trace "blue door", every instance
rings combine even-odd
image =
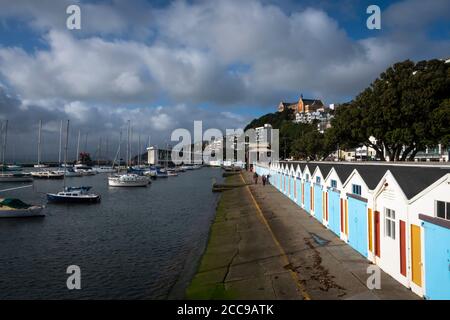
[[[291,176],[289,180],[290,180],[290,197],[293,201],[294,199],[294,179],[296,178]]]
[[[340,195],[339,193],[329,189],[328,194],[328,201],[329,223],[329,227],[335,234],[340,235]]]
[[[304,187],[304,194],[305,192],[304,199],[304,209],[309,213],[311,213],[310,188],[310,182],[305,182]]]
[[[322,187],[319,185],[314,184],[314,215],[317,220],[322,223],[323,221],[323,202],[322,197],[323,199],[322,191]]]
[[[348,197],[348,210],[349,244],[356,250],[364,256],[367,257],[368,238],[367,233],[368,228],[367,223],[367,203],[363,201],[354,198]]]
[[[300,207],[301,206],[302,196],[301,189],[302,191],[301,184],[301,179],[296,178],[298,179],[296,180],[297,196],[297,203]]]
[[[423,222],[424,231],[425,259],[425,294],[428,299],[441,300],[450,300],[450,229],[435,225],[427,222]]]

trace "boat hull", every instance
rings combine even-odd
[[[0,209],[0,218],[16,218],[35,217],[44,217],[45,215],[45,210],[44,212],[45,207],[41,206],[35,206],[25,209]]]
[[[94,196],[88,197],[87,196],[81,197],[77,197],[71,196],[73,197],[67,196],[63,196],[55,194],[47,194],[47,199],[49,202],[56,203],[96,203],[100,202],[101,198],[98,194],[98,196]]]
[[[121,181],[118,179],[108,179],[108,185],[112,187],[144,187],[148,186],[149,182],[149,180],[131,181]]]

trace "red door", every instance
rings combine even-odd
[[[400,220],[400,270],[402,275],[406,277],[406,226],[404,221]]]
[[[378,211],[375,211],[375,255],[378,257],[380,257],[380,215]]]

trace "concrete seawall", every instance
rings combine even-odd
[[[417,299],[417,296],[381,271],[381,290],[369,290],[366,285],[368,276],[367,269],[370,263],[349,246],[340,240],[313,218],[269,185],[264,187],[259,184],[236,188],[223,193],[218,205],[216,218],[212,226],[208,245],[197,272],[186,292],[187,299],[355,299]],[[251,175],[245,172],[240,175],[226,178],[228,183],[251,182]]]

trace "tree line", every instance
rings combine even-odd
[[[450,139],[450,63],[435,59],[415,63],[409,60],[397,63],[390,67],[350,102],[342,104],[336,109],[329,129],[322,133],[317,130],[317,121],[310,124],[293,123],[294,115],[291,110],[266,115],[251,122],[246,128],[254,128],[269,123],[280,131],[280,156],[286,158],[291,157],[304,160],[324,160],[338,149],[351,149],[364,146],[375,149],[377,159],[385,161],[388,156],[390,160],[400,161],[413,160],[417,152],[438,144],[448,146]]]

